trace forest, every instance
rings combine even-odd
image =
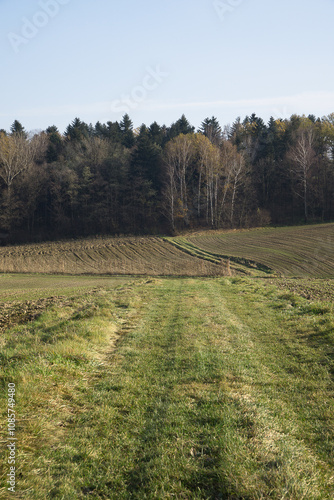
[[[197,132],[184,115],[169,127],[154,122],[149,126],[143,125],[136,129],[127,113],[120,122],[87,124],[76,117],[63,134],[53,125],[42,131],[28,132],[17,119],[8,131],[0,129],[0,239],[2,243],[28,242],[95,235],[146,234],[175,234],[184,230],[199,228],[243,228],[271,225],[283,225],[318,222],[334,220],[334,113],[321,117],[292,115],[289,119],[271,118],[267,124],[255,114],[236,119],[233,124],[222,127],[215,117],[204,119]]]

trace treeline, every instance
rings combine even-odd
[[[215,117],[205,119],[197,132],[184,115],[169,127],[159,125],[155,122],[148,127],[144,125],[134,130],[130,117],[125,114],[120,122],[89,125],[76,118],[62,135],[54,125],[39,133],[27,133],[20,122],[14,121],[10,131],[0,130],[0,237],[13,242],[83,236],[94,234],[133,234],[173,232],[188,228],[227,228],[333,220],[334,216],[334,113],[322,118],[292,115],[290,119],[270,119],[268,124],[254,114],[222,128]]]

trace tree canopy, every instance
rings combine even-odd
[[[134,129],[130,116],[125,114],[120,122],[88,124],[76,117],[62,134],[54,124],[39,133],[28,133],[20,122],[15,120],[9,131],[0,130],[0,227],[9,231],[11,241],[21,241],[98,234],[119,234],[166,233],[194,227],[215,228],[247,227],[266,224],[289,224],[307,221],[331,221],[334,217],[334,112],[323,117],[292,115],[289,119],[271,118],[267,124],[255,113],[222,128],[216,117],[205,118],[196,132],[184,114],[169,126],[155,122]]]

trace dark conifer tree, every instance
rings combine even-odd
[[[134,146],[135,140],[134,134],[133,131],[133,123],[130,118],[128,114],[125,114],[122,119],[119,125],[121,136],[121,140],[123,145],[128,148],[132,148]]]
[[[180,119],[175,122],[171,126],[167,131],[167,135],[166,140],[168,141],[176,137],[181,134],[185,135],[189,133],[194,133],[195,129],[196,128],[192,126],[187,119],[184,114],[183,114]]]
[[[158,209],[161,186],[162,153],[161,148],[151,141],[148,130],[145,126],[141,126],[139,134],[136,141],[136,145],[132,151],[131,158],[127,192],[126,198],[129,200],[128,213],[129,217],[134,230],[143,229],[147,231],[150,227],[155,228],[159,213]]]
[[[115,122],[108,121],[107,123],[108,129],[108,137],[110,141],[121,144],[122,142],[122,134],[120,125],[117,121]]]
[[[56,126],[49,126],[46,130],[48,140],[48,144],[46,152],[46,159],[47,163],[50,163],[58,161],[62,152],[63,148],[63,142],[60,134]]]
[[[149,137],[152,142],[160,146],[162,146],[165,138],[166,136],[166,128],[164,125],[163,127],[159,126],[157,122],[155,120],[150,126],[148,130]]]
[[[221,142],[222,138],[222,130],[220,125],[217,119],[213,115],[212,118],[206,118],[201,124],[200,129],[199,127],[199,132],[208,137],[211,142],[216,145],[219,146]]]
[[[70,141],[79,141],[89,136],[89,127],[86,123],[82,122],[79,118],[75,118],[72,122],[67,128],[65,132],[65,137]]]
[[[27,138],[28,135],[25,129],[22,125],[18,120],[15,120],[11,126],[10,129],[11,135],[21,135],[26,138]]]

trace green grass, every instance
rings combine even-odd
[[[69,276],[35,275],[5,274],[0,276],[0,301],[1,305],[0,314],[0,332],[9,327],[16,324],[21,324],[32,320],[38,316],[46,309],[56,304],[60,307],[66,304],[67,297],[80,297],[85,293],[107,287],[115,288],[134,279],[127,277],[79,276]]]
[[[69,296],[78,295],[99,287],[112,287],[121,285],[134,278],[115,276],[91,276],[53,275],[27,274],[12,274],[0,274],[0,300],[6,302],[28,300],[35,300],[51,296]]]
[[[334,420],[333,383],[334,365],[333,358],[334,328],[333,305],[324,296],[321,302],[311,301],[287,288],[278,289],[273,279],[234,278],[156,279],[127,284],[116,289],[101,290],[71,299],[59,307],[55,304],[32,323],[5,331],[2,341],[1,383],[4,389],[9,381],[17,384],[18,490],[21,498],[38,499],[56,498],[69,500],[89,497],[103,499],[160,499],[165,498],[204,499],[332,499],[334,494],[333,468]],[[3,482],[7,471],[4,451],[1,475]],[[3,422],[7,405],[2,395],[1,408]],[[5,496],[4,481],[0,493]]]

